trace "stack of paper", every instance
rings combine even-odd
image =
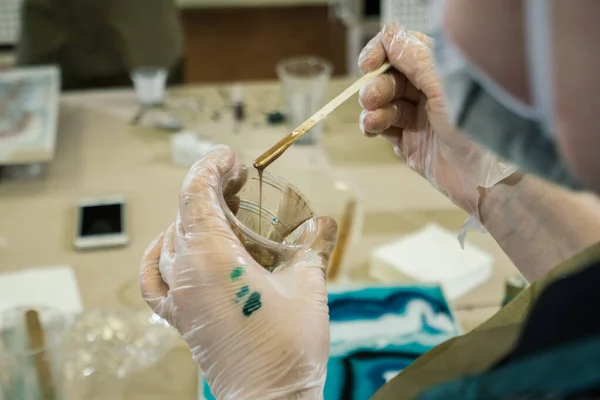
[[[437,283],[441,285],[447,297],[451,299],[459,297],[487,280],[491,275],[493,264],[493,259],[491,255],[471,245],[467,246],[464,250],[460,247],[455,234],[435,224],[430,224],[419,231],[376,249],[371,256],[370,267],[370,276],[381,282],[423,283]]]

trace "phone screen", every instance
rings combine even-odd
[[[121,203],[109,204],[83,206],[80,209],[80,219],[79,236],[84,237],[119,234],[123,232],[123,225],[122,214],[124,205]]]

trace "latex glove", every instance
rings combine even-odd
[[[319,218],[317,237],[308,250],[297,252],[292,259],[270,274],[253,260],[232,231],[219,204],[217,190],[221,176],[233,168],[238,171],[238,179],[229,183],[225,194],[231,204],[235,204],[235,193],[243,186],[246,176],[244,168],[236,165],[234,153],[229,148],[221,148],[208,154],[191,168],[182,187],[179,200],[179,215],[175,223],[148,248],[143,258],[140,277],[141,290],[145,300],[155,312],[177,328],[191,350],[214,394],[218,399],[255,400],[306,398],[315,399],[322,398],[329,350],[329,328],[326,283],[326,269],[336,236],[336,223],[328,218]]]
[[[375,69],[388,59],[394,68],[374,79],[362,88],[359,95],[359,101],[363,108],[360,118],[361,129],[369,137],[381,135],[390,141],[397,155],[405,161],[408,166],[427,179],[435,187],[472,216],[479,220],[480,188],[489,188],[512,174],[516,170],[465,137],[449,122],[441,86],[436,74],[431,46],[433,41],[424,34],[403,29],[399,24],[393,23],[385,26],[381,32],[366,45],[359,58],[359,65],[363,73]]]

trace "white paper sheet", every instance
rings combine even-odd
[[[8,309],[16,307],[43,306],[55,308],[70,316],[74,316],[80,313],[83,308],[80,293],[75,275],[71,268],[64,266],[56,267],[32,268],[4,274],[0,274],[0,313]]]
[[[430,224],[419,231],[386,245],[380,247],[374,251],[371,259],[370,270],[371,277],[383,282],[406,282],[437,283],[441,284],[448,298],[453,299],[459,297],[488,279],[491,275],[494,258],[486,252],[470,244],[463,250],[456,239],[456,234],[436,224]]]

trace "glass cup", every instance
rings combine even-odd
[[[58,310],[47,307],[19,308],[7,309],[0,314],[0,391],[3,400],[40,400],[48,398],[60,400],[65,398],[65,387],[66,341],[68,326],[65,315]],[[37,335],[34,331],[28,332],[25,313],[29,310],[37,311],[43,332],[41,340],[36,340],[32,346],[30,342]]]
[[[139,103],[145,106],[155,106],[163,104],[165,95],[166,81],[168,74],[167,68],[157,67],[142,67],[133,70],[131,73],[131,77]]]
[[[324,59],[308,56],[310,57],[296,57],[282,60],[276,66],[276,71],[282,87],[287,119],[291,129],[295,129],[323,106],[327,87],[333,70],[332,64]],[[322,132],[322,121],[296,142],[296,144],[316,144]]]
[[[239,187],[239,181],[244,174],[238,169],[234,169],[222,177],[219,187],[219,201],[233,230],[246,249],[259,264],[270,271],[284,263],[295,253],[306,248],[312,244],[316,236],[316,220],[314,212],[306,197],[295,187],[282,178],[263,170],[262,183],[262,203],[259,172],[254,169],[247,170],[247,179],[241,190],[233,194],[231,188]]]

